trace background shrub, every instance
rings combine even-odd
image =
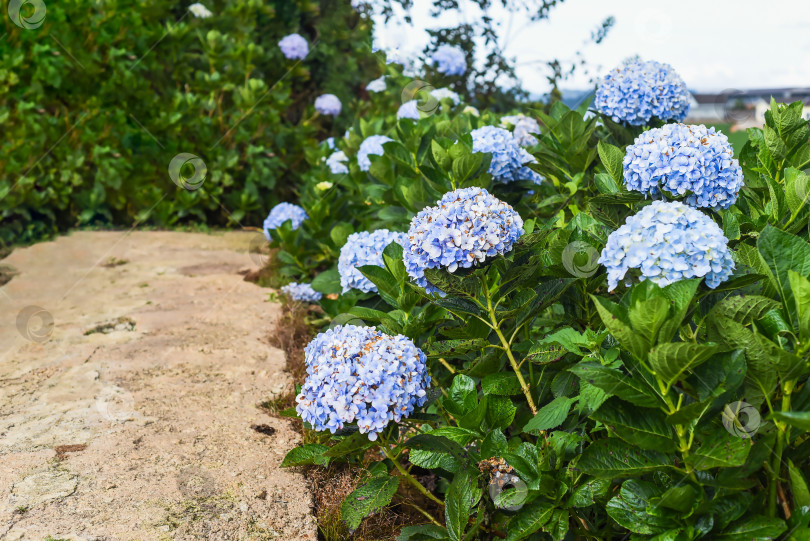
[[[213,16],[199,19],[189,12],[187,1],[151,0],[136,3],[111,0],[88,2],[70,0],[49,4],[42,27],[24,30],[4,16],[0,49],[0,119],[4,136],[0,146],[0,243],[25,242],[74,226],[147,223],[166,227],[197,221],[209,225],[259,224],[270,205],[295,196],[305,149],[346,128],[347,113],[335,119],[316,115],[312,103],[322,92],[334,93],[346,104],[352,101],[366,82],[378,75],[377,61],[370,51],[372,23],[346,3],[335,0],[232,0],[207,2]],[[188,191],[173,185],[166,171],[172,158],[183,151],[201,157],[209,172],[200,190]],[[276,42],[295,31],[310,43],[310,55],[300,62],[285,59]]]

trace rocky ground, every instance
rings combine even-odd
[[[268,300],[268,291],[242,280],[239,270],[257,267],[257,255],[248,253],[258,233],[201,234],[170,232],[78,232],[57,240],[16,250],[2,262],[19,273],[0,289],[0,539],[143,540],[257,540],[261,539],[316,540],[309,490],[301,474],[278,468],[284,454],[301,440],[288,422],[269,417],[256,404],[283,393],[290,385],[282,352],[268,345],[267,333],[280,308]]]

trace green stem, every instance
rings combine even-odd
[[[444,508],[444,502],[443,502],[430,492],[423,486],[401,465],[396,457],[392,454],[387,441],[381,438],[383,445],[380,446],[383,453],[394,465],[401,475],[405,477],[416,489],[426,497],[435,503]]]
[[[456,374],[456,371],[445,359],[440,357],[439,362],[452,374]]]
[[[439,527],[444,528],[444,525],[440,523],[428,512],[419,506],[409,501],[402,502],[413,508],[427,518],[430,522]]]
[[[511,365],[515,373],[532,412],[535,416],[538,410],[531,395],[531,391],[529,386],[524,379],[519,366],[511,350],[510,344],[506,339],[500,329],[491,300],[486,279],[484,277],[482,284],[487,303],[487,310],[492,324],[491,326],[501,342]]]
[[[770,517],[776,517],[778,502],[778,483],[781,470],[782,458],[786,440],[788,425],[777,420],[775,423],[778,430],[771,465],[769,490],[768,511]],[[790,411],[791,395],[795,381],[787,381],[783,383],[783,392],[781,408],[782,413]]]

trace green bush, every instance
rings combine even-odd
[[[806,539],[810,534],[810,346],[810,276],[809,207],[810,126],[800,116],[801,104],[772,104],[765,128],[748,131],[748,142],[738,155],[746,184],[729,209],[700,210],[723,229],[737,267],[730,279],[712,290],[699,279],[684,280],[662,287],[644,281],[609,293],[604,268],[595,263],[610,234],[651,201],[625,188],[622,165],[626,147],[642,129],[621,127],[606,118],[556,104],[547,113],[535,112],[542,124],[531,167],[544,176],[543,184],[495,182],[487,172],[490,155],[472,152],[469,130],[498,122],[489,113],[469,114],[460,104],[417,121],[395,120],[387,110],[373,106],[338,145],[350,158],[348,175],[331,175],[317,164],[317,179],[330,179],[329,200],[308,196],[300,201],[313,219],[292,232],[288,223],[271,233],[279,251],[282,272],[326,294],[319,304],[333,325],[363,321],[388,334],[404,334],[425,352],[433,389],[428,402],[399,423],[390,423],[373,442],[351,422],[335,433],[306,430],[304,446],[290,453],[283,464],[323,466],[344,460],[367,469],[365,481],[344,503],[341,516],[350,529],[394,501],[421,508],[426,524],[402,529],[400,540],[523,539],[656,539]],[[349,232],[386,228],[405,231],[413,215],[449,190],[480,185],[511,205],[525,220],[525,233],[511,251],[470,269],[424,271],[448,296],[431,296],[408,279],[400,246],[393,242],[384,250],[383,265],[358,268],[379,293],[341,292],[334,261]],[[363,137],[384,133],[393,139],[365,173],[352,158]],[[510,483],[494,475],[507,471]]]
[[[3,16],[4,39],[0,40],[0,121],[4,136],[0,148],[1,243],[27,242],[74,226],[97,225],[131,226],[139,222],[168,227],[192,222],[213,225],[259,224],[271,204],[297,196],[305,150],[330,135],[341,133],[349,120],[347,112],[334,120],[316,115],[312,104],[316,96],[330,91],[340,97],[347,111],[365,82],[378,75],[378,61],[371,53],[371,21],[353,10],[348,2],[333,0],[228,0],[208,3],[215,16],[196,19],[187,9],[189,2],[150,0],[135,3],[112,0],[94,2],[70,0],[47,3],[47,14],[39,28],[22,29]],[[199,155],[209,170],[201,189],[188,192],[172,183],[166,168],[178,153]],[[279,49],[278,40],[296,31],[310,42],[310,54],[301,62],[286,60]]]

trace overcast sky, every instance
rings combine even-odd
[[[491,12],[499,22],[502,43],[507,43],[506,54],[517,59],[518,74],[527,90],[537,93],[548,91],[544,61],[555,58],[571,60],[579,49],[598,76],[628,57],[637,54],[647,59],[669,63],[679,72],[690,89],[701,91],[810,85],[810,0],[566,0],[553,9],[548,20],[529,24],[500,10]],[[456,19],[472,23],[481,15],[476,6],[468,5],[462,13],[448,12],[439,20],[428,17],[430,0],[416,0],[412,12],[415,28],[394,25],[378,26],[376,38],[383,47],[399,46],[404,53],[418,54],[429,40],[424,28],[451,26]],[[616,17],[616,24],[601,45],[583,46],[593,30],[609,15]],[[580,75],[564,84],[567,89],[589,88],[589,76]]]

